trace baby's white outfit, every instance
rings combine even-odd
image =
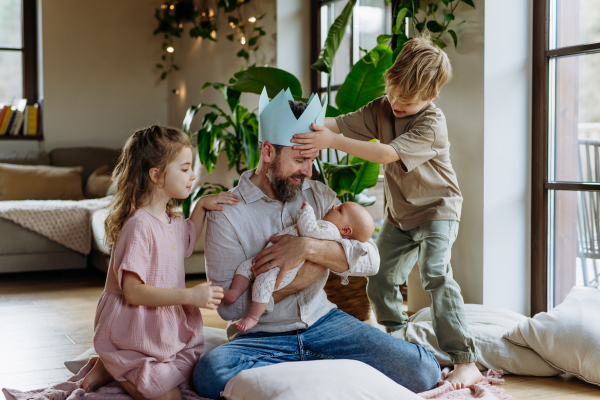
[[[331,222],[316,219],[313,208],[307,204],[303,209],[296,225],[291,226],[278,233],[277,236],[286,234],[305,237],[311,237],[317,239],[333,240],[342,238],[338,228]],[[256,277],[252,290],[252,301],[262,303],[268,303],[274,290],[276,279],[280,270],[277,266],[272,269]],[[255,277],[251,269],[252,263],[251,258],[240,264],[235,273],[244,276],[251,280]],[[304,262],[287,272],[277,291],[285,287],[294,280],[298,271],[304,263]],[[337,274],[342,276],[343,284],[347,283],[347,274]],[[266,247],[272,246],[270,241]]]

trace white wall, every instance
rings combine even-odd
[[[98,2],[70,0],[48,0],[41,4],[41,31],[43,61],[42,78],[43,86],[41,92],[44,96],[43,121],[46,150],[64,146],[101,146],[119,148],[135,129],[150,124],[167,122],[167,90],[165,82],[159,82],[154,66],[161,59],[160,38],[151,34],[157,25],[153,10],[162,3],[156,0],[129,0],[125,2],[114,0]],[[37,142],[12,142],[2,141],[2,149],[37,150]]]
[[[475,10],[462,4],[456,20],[467,20],[459,29],[459,46],[455,50],[451,44],[446,49],[454,69],[454,77],[435,102],[446,114],[451,144],[451,157],[464,199],[459,235],[453,247],[452,264],[454,275],[462,290],[465,302],[478,303],[506,308],[525,314],[529,314],[530,280],[530,192],[531,60],[531,28],[532,12],[530,4],[516,0],[500,3],[477,0]],[[507,6],[513,11],[509,30],[501,16]]]
[[[530,313],[530,212],[531,134],[531,38],[532,4],[518,0],[507,0],[502,2],[486,2],[485,17],[485,63],[484,126],[485,137],[484,150],[484,263],[484,304],[506,308],[525,314]],[[510,29],[506,29],[506,21],[500,17],[507,8],[511,10]]]

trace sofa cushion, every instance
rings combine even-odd
[[[41,166],[33,166],[6,164],[0,164],[0,200],[80,200],[84,198],[81,186],[81,177],[82,167],[63,167]]]
[[[104,165],[109,165],[109,170],[113,170],[120,154],[119,150],[107,148],[95,147],[72,147],[68,148],[56,148],[49,152],[50,160],[50,165],[57,166],[83,166],[82,179],[82,188],[85,187],[88,177],[98,168]]]
[[[0,163],[14,164],[23,165],[50,165],[50,159],[48,153],[41,151],[0,151]]]
[[[87,181],[85,186],[84,193],[85,197],[89,199],[105,197],[109,188],[111,185],[111,171],[108,165],[103,165],[95,170],[89,177]]]

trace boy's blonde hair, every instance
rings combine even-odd
[[[404,104],[427,100],[437,96],[442,86],[448,82],[453,74],[450,62],[446,53],[432,43],[429,36],[424,35],[406,42],[404,47],[395,61],[392,67],[387,70],[384,75],[386,83],[386,92],[390,97]]]

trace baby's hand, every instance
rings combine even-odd
[[[309,204],[308,203],[307,201],[304,201],[301,206],[301,209],[304,209],[305,206]]]
[[[291,142],[302,144],[291,147],[295,150],[301,150],[300,154],[309,157],[318,157],[319,151],[328,148],[334,148],[334,141],[339,136],[326,128],[312,123],[311,127],[315,131],[299,134],[295,134],[291,140]]]
[[[191,293],[191,299],[190,304],[197,307],[209,309],[216,310],[218,305],[221,303],[221,299],[224,297],[223,290],[220,286],[211,286],[211,282],[209,281],[204,283],[197,285],[190,289]]]
[[[221,193],[210,195],[208,195],[201,197],[196,206],[200,206],[209,211],[223,211],[223,207],[219,206],[219,204],[224,204],[237,205],[240,200],[235,194],[228,192],[221,192]]]

